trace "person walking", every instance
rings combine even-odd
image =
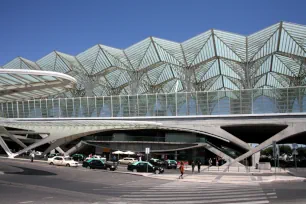
[[[195,163],[193,160],[191,164],[192,168],[192,175],[194,173]]]
[[[213,166],[212,165],[212,161],[210,157],[209,162],[209,167]]]
[[[181,175],[180,174],[179,179],[183,179],[184,171],[184,164],[185,163],[181,162],[180,169],[179,167]]]
[[[198,169],[198,173],[200,173],[201,165],[201,163],[199,159],[197,163]]]
[[[34,160],[35,155],[34,151],[32,151],[30,157],[31,155],[31,162],[35,161]]]

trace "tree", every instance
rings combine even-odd
[[[291,146],[287,145],[280,145],[279,148],[280,155],[284,154],[288,155],[292,155],[292,150]]]
[[[297,157],[300,158],[305,158],[306,154],[306,148],[304,147],[300,147],[298,148],[297,149],[298,154]]]
[[[262,155],[271,156],[273,155],[273,148],[271,147],[269,147],[261,151],[261,153]]]

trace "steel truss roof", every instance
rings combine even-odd
[[[306,85],[306,70],[305,66],[306,58],[306,26],[283,22],[281,22],[248,36],[241,35],[212,29],[181,43],[174,42],[154,37],[149,37],[125,49],[118,49],[99,44],[75,56],[54,51],[35,62],[18,57],[2,67],[5,68],[55,71],[67,74],[77,79],[77,88],[66,93],[66,97],[77,96],[90,96],[153,93],[188,91],[223,90],[231,90],[251,88],[302,86]]]

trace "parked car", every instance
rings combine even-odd
[[[159,167],[163,166],[164,162],[158,159],[156,159],[152,158],[148,161],[155,166],[159,166]]]
[[[87,161],[90,161],[94,159],[100,160],[104,162],[106,162],[106,158],[104,157],[96,158],[98,157],[90,157],[92,158],[87,157],[84,161],[83,163]]]
[[[60,154],[58,153],[53,153],[55,154],[50,154],[49,153],[48,158],[52,158],[56,156],[60,156]]]
[[[138,161],[139,160],[134,159],[136,158],[131,158],[128,157],[121,159],[119,161],[120,164],[131,164]]]
[[[52,158],[48,158],[48,163],[51,165],[58,165],[70,167],[71,166],[77,167],[79,164],[79,163],[75,161],[70,157],[56,156]]]
[[[90,157],[88,157],[84,160],[87,160],[93,158],[99,159],[103,157],[100,156],[98,155],[94,155]],[[105,158],[105,160],[106,160],[106,159]]]
[[[42,156],[42,152],[38,151],[35,151],[35,155],[38,156]]]
[[[167,169],[173,169],[171,168],[177,169],[177,162],[174,160],[166,160],[165,163]]]
[[[82,166],[86,168],[89,168],[89,163],[94,160],[100,160],[102,159],[94,158],[88,158],[90,159],[86,159],[85,162],[84,160]],[[107,160],[102,160],[102,162],[105,162]]]
[[[85,158],[86,157],[82,154],[74,154],[71,156],[73,160],[78,161],[83,161]]]
[[[159,167],[155,166],[148,162],[140,161],[138,162],[134,162],[136,163],[130,164],[128,165],[127,170],[135,172],[152,172],[156,174],[159,173],[159,174],[164,173],[164,169],[161,167]]]
[[[90,169],[103,169],[107,170],[108,169],[112,171],[114,171],[118,168],[117,167],[113,162],[105,162],[105,163],[102,161],[98,159],[95,159],[91,160],[88,164]]]

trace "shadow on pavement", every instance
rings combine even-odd
[[[24,170],[20,172],[4,172],[4,174],[10,174],[25,175],[29,175],[46,176],[53,176],[58,174],[56,174],[51,172],[40,170],[39,170],[28,168],[16,166],[11,166],[17,168]]]

